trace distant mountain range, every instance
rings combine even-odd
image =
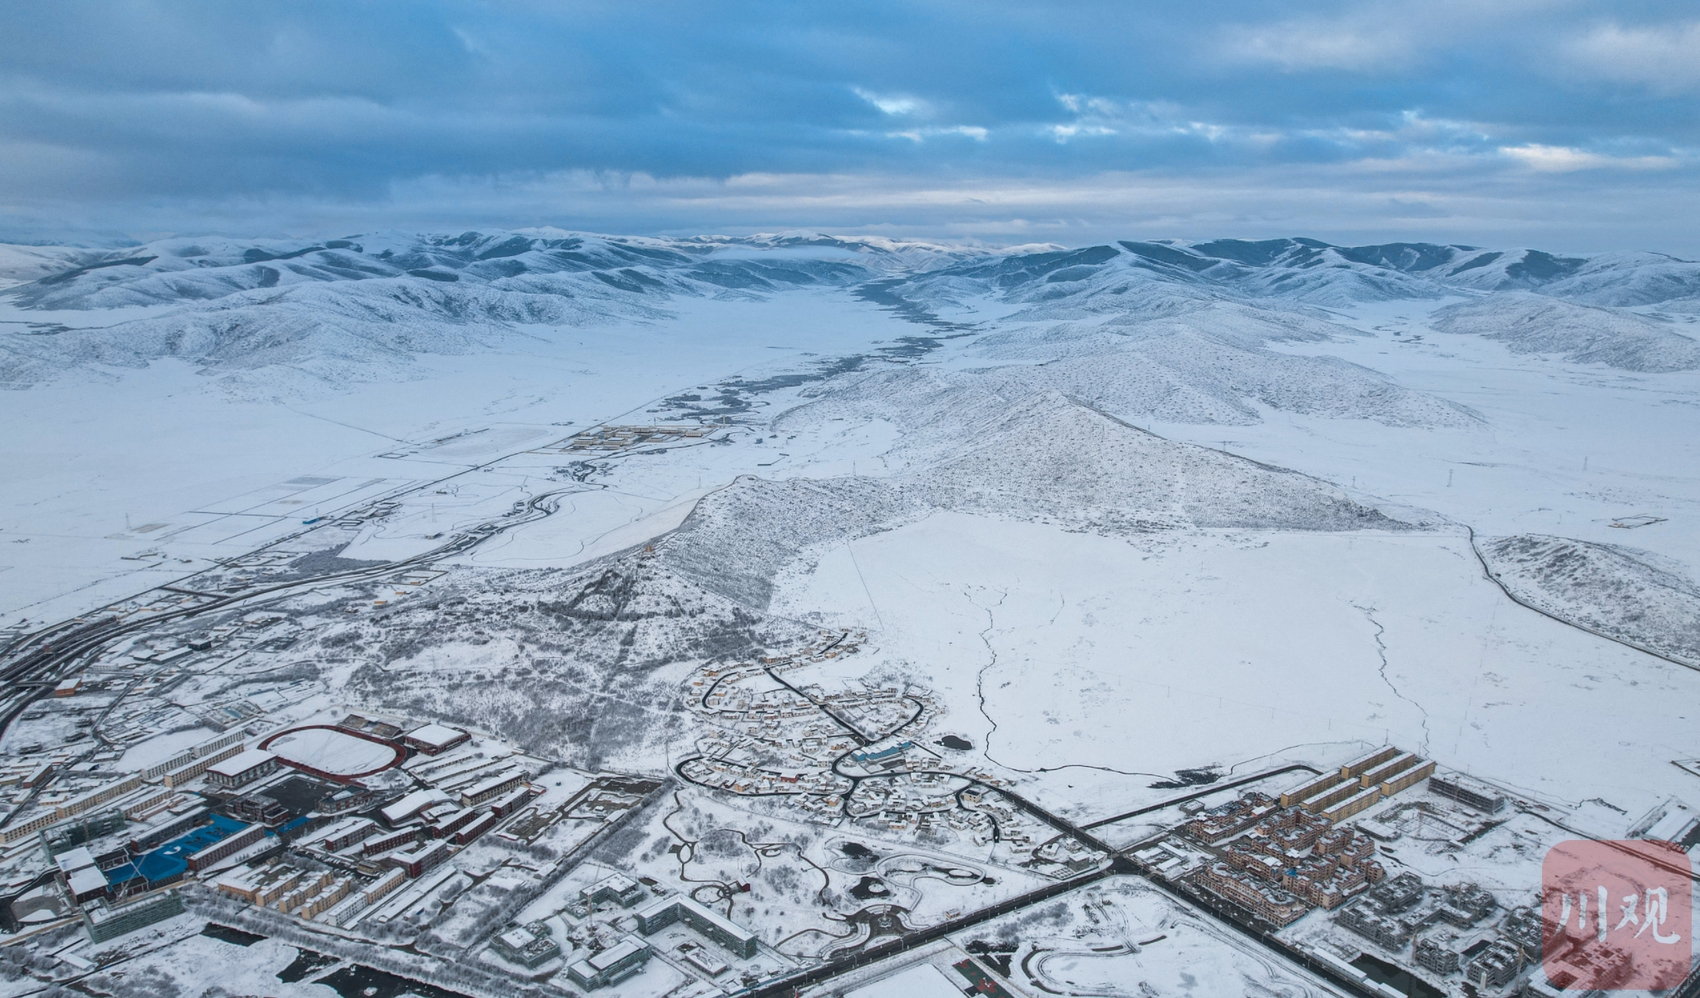
[[[1700,348],[1668,319],[1700,312],[1700,263],[1654,253],[1617,253],[1583,257],[1418,242],[1344,247],[1309,239],[1117,242],[1081,248],[1029,247],[998,251],[899,240],[802,234],[664,239],[527,230],[435,235],[375,234],[316,242],[172,238],[114,250],[0,245],[0,294],[24,313],[149,307],[99,327],[65,318],[0,326],[0,384],[33,384],[75,365],[139,366],[168,355],[208,368],[256,369],[281,364],[333,382],[412,354],[477,351],[511,328],[661,317],[676,297],[761,297],[787,290],[849,288],[916,321],[942,325],[932,309],[981,297],[1021,304],[1011,321],[1152,321],[1224,306],[1270,310],[1274,327],[1294,327],[1298,316],[1369,301],[1464,297],[1439,328],[1498,337],[1512,346],[1631,369],[1668,370],[1700,366]]]

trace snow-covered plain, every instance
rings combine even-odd
[[[1187,783],[1339,761],[1389,743],[1483,778],[1606,836],[1671,797],[1700,798],[1693,773],[1670,763],[1700,758],[1700,357],[1693,334],[1700,265],[1650,253],[1584,258],[1446,246],[1333,247],[1307,240],[984,250],[807,235],[665,241],[522,232],[353,239],[340,246],[172,239],[116,253],[23,247],[0,256],[1,380],[0,627],[20,633],[96,611],[141,620],[163,584],[182,594],[281,592],[138,632],[136,661],[199,643],[167,730],[136,739],[116,765],[140,769],[205,736],[185,710],[262,678],[280,703],[340,704],[493,731],[536,758],[669,780],[664,799],[595,853],[596,866],[719,897],[763,939],[764,973],[821,959],[867,936],[875,897],[915,927],[936,924],[1103,859],[1049,851],[999,801],[1020,798],[1083,825],[1165,802]],[[1248,986],[1262,993],[1326,993],[1324,986],[1199,928],[1152,949],[1030,951],[1033,979],[1104,994]],[[1158,932],[1193,919],[1135,888],[1110,887],[1087,908]],[[890,781],[870,762],[821,764],[834,725],[855,725],[862,745],[923,760]],[[279,635],[221,660],[198,639],[243,627]],[[592,867],[529,906],[526,920],[554,919]],[[1154,828],[1116,820],[1099,830],[1118,849]],[[746,717],[709,706],[715,691],[759,700]]]
[[[0,448],[7,469],[0,490],[0,627],[22,618],[40,622],[73,615],[191,572],[220,557],[235,556],[298,529],[304,518],[331,514],[380,494],[419,485],[604,421],[642,421],[651,402],[710,375],[719,378],[808,364],[810,357],[862,352],[875,342],[908,334],[913,327],[839,292],[805,296],[794,292],[759,301],[681,298],[667,320],[612,321],[587,328],[531,327],[507,334],[498,349],[464,356],[418,355],[382,372],[382,380],[343,390],[317,381],[301,385],[284,369],[277,385],[216,382],[178,359],[160,359],[139,370],[74,368],[55,380],[0,394],[7,432]],[[305,496],[300,479],[332,479]],[[124,560],[149,549],[165,558]]]

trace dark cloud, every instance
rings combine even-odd
[[[598,223],[619,229],[808,225],[964,228],[989,235],[1058,222],[1057,203],[1081,221],[1135,219],[1112,199],[1083,204],[1080,194],[1131,185],[1201,192],[1182,225],[1244,222],[1243,212],[1211,212],[1209,190],[1237,204],[1264,196],[1269,213],[1306,227],[1305,168],[1322,172],[1389,218],[1443,220],[1462,234],[1590,190],[1595,206],[1577,204],[1579,240],[1602,238],[1585,220],[1603,195],[1636,212],[1661,185],[1681,200],[1695,183],[1700,18],[1688,4],[1531,2],[1122,4],[940,3],[308,3],[269,5],[61,0],[0,10],[0,222],[13,234],[319,225],[338,217],[407,226],[439,220],[442,191],[463,191],[461,224]],[[1664,248],[1685,239],[1668,211],[1618,217],[1622,237]],[[701,193],[718,185],[746,194],[706,211]],[[953,187],[981,200],[971,211],[950,202]],[[784,199],[757,196],[783,176]]]

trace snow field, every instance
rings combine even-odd
[[[951,710],[940,730],[967,729],[987,756],[1047,806],[1080,819],[1100,817],[1174,794],[1147,786],[1179,769],[1213,765],[1256,772],[1283,751],[1325,760],[1385,741],[1526,791],[1572,802],[1600,794],[1638,815],[1664,794],[1692,792],[1687,774],[1668,763],[1691,754],[1700,673],[1659,661],[1516,607],[1483,577],[1463,537],[1444,534],[1209,532],[1135,543],[1066,532],[1051,526],[940,512],[924,521],[820,552],[818,567],[785,577],[774,612],[871,630],[884,657],[939,694]],[[1580,730],[1633,730],[1634,738],[1592,740],[1579,752],[1574,738]]]

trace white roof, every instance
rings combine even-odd
[[[67,881],[71,890],[74,895],[80,895],[108,887],[108,881],[102,872],[94,866],[76,869],[68,874]]]
[[[623,874],[616,872],[581,890],[581,894],[593,893],[605,886],[619,892],[623,892],[637,886],[635,881]]]
[[[510,806],[513,802],[530,795],[531,791],[530,787],[520,787],[495,799],[487,804],[492,808]]]
[[[639,917],[646,919],[652,918],[669,907],[677,905],[692,912],[695,916],[711,923],[733,937],[743,940],[756,938],[755,934],[749,930],[688,897],[681,895],[673,895],[658,899],[639,910]]]
[[[1384,746],[1363,754],[1347,763],[1346,767],[1361,768],[1370,765],[1369,760],[1385,754],[1385,758],[1391,759],[1400,754],[1398,750],[1391,746]]]
[[[435,723],[430,723],[407,733],[406,738],[430,745],[440,747],[448,745],[463,738],[469,737],[468,733],[459,729]]]
[[[520,927],[516,927],[500,935],[500,940],[511,949],[522,950],[533,942],[535,938],[530,932]]]
[[[600,971],[635,953],[648,948],[646,944],[632,940],[626,939],[585,959],[595,970]]]
[[[430,857],[450,849],[449,844],[443,840],[438,840],[430,843],[419,845],[410,849],[404,849],[392,854],[392,859],[404,862],[410,862]]]
[[[399,758],[398,750],[394,746],[354,735],[340,729],[318,726],[291,729],[268,740],[268,749],[280,759],[333,775],[352,776],[389,767]]]
[[[214,881],[214,887],[225,886],[243,890],[251,890],[263,876],[263,872],[246,866],[242,866],[232,870]]]
[[[374,824],[371,820],[363,817],[349,817],[340,820],[329,826],[320,829],[313,834],[313,839],[322,841],[352,832],[357,829],[362,829]]]
[[[498,773],[462,790],[464,796],[475,796],[487,792],[493,788],[516,779],[522,780],[527,778],[528,774],[523,768],[515,767]]]
[[[433,788],[414,791],[382,809],[381,813],[385,821],[392,824],[410,817],[431,804],[450,801],[449,796],[442,791]]]
[[[55,856],[55,860],[61,871],[69,874],[75,871],[96,866],[96,862],[88,848],[80,846]]]
[[[1675,841],[1681,837],[1696,820],[1696,815],[1680,803],[1668,811],[1643,834],[1642,838],[1665,841]]]
[[[272,761],[276,758],[272,753],[257,749],[249,749],[221,762],[208,767],[207,772],[225,776],[234,777]]]
[[[1380,783],[1369,788],[1364,789],[1328,809],[1330,811],[1350,806],[1367,797],[1379,798],[1381,794]]]

